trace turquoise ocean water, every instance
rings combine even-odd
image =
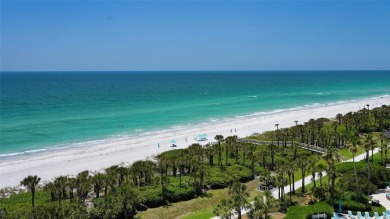
[[[215,121],[258,113],[283,110],[300,107],[305,107],[381,96],[390,94],[390,71],[242,71],[222,72],[0,72],[1,93],[0,98],[0,157],[6,157],[38,151],[67,147],[78,147],[97,140],[123,138],[170,128],[184,128],[190,125]]]

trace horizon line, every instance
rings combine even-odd
[[[35,73],[39,72],[40,73],[69,72],[101,72],[99,73],[108,72],[240,72],[238,71],[247,72],[277,72],[275,71],[282,72],[286,72],[307,71],[361,71],[390,71],[390,69],[332,69],[328,70],[320,69],[288,70],[284,69],[274,69],[272,70],[0,70],[0,73],[12,73]]]

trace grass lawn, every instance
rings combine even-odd
[[[340,154],[343,156],[344,160],[347,160],[352,159],[352,154],[349,150],[348,148],[344,148],[339,150]],[[359,146],[357,148],[358,150],[356,154],[355,153],[355,157],[361,154],[365,153],[365,151],[363,147]]]
[[[229,198],[228,191],[227,187],[224,189],[212,190],[208,191],[205,196],[196,198],[191,200],[174,203],[170,204],[169,206],[165,206],[156,208],[151,208],[145,211],[139,213],[136,215],[140,218],[156,219],[159,218],[170,218],[193,219],[208,219],[215,216],[212,212],[220,200]],[[249,192],[250,192],[250,196],[249,201],[252,201],[256,195],[257,195],[261,192],[255,190],[258,180],[256,179],[245,183]]]

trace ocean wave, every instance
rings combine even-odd
[[[4,154],[0,154],[0,157],[4,158],[8,157],[12,157],[22,155],[28,155],[35,154],[35,153],[47,151],[47,148],[41,148],[43,149],[27,150],[29,151],[17,152]]]

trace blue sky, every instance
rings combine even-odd
[[[19,1],[1,0],[1,48],[0,66],[2,71],[101,70],[283,70],[378,69],[390,69],[390,1],[234,1],[101,1]]]

